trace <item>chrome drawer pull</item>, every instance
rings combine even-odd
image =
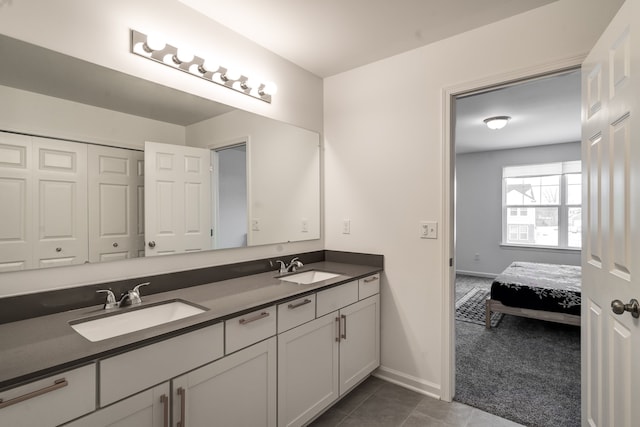
[[[65,378],[55,380],[54,384],[43,388],[12,399],[5,401],[2,399],[0,399],[0,409],[22,402],[41,395],[54,391],[67,386],[69,384]]]
[[[370,283],[379,280],[379,278],[378,276],[375,276],[367,278],[364,279],[364,283]]]
[[[337,327],[337,332],[335,340],[336,342],[340,342],[340,332],[341,326],[340,317],[335,317],[335,319]]]
[[[180,419],[177,423],[177,427],[186,427],[185,417],[186,407],[186,391],[183,387],[179,387],[177,390],[177,394],[180,395]]]
[[[302,301],[297,303],[294,303],[288,304],[288,309],[294,309],[303,306],[312,302],[310,299],[306,298]]]
[[[168,427],[169,419],[169,397],[165,394],[163,394],[160,398],[160,400],[163,406],[163,427]]]
[[[244,318],[240,319],[239,322],[241,325],[245,325],[252,322],[259,320],[263,318],[269,317],[270,313],[266,312],[261,312],[261,313],[251,318],[246,319]]]
[[[346,340],[347,338],[347,319],[346,315],[342,314],[341,317],[343,320],[343,332],[341,336],[341,338]]]

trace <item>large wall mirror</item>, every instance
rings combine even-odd
[[[320,239],[320,145],[317,133],[240,110],[0,35],[0,51],[6,60],[0,70],[0,201],[0,272],[208,250]]]

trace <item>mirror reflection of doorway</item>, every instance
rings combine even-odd
[[[213,170],[212,177],[213,204],[214,208],[212,211],[213,217],[212,243],[214,248],[220,249],[224,248],[243,247],[247,246],[248,221],[247,208],[247,166],[246,143],[242,143],[222,148],[211,150]]]

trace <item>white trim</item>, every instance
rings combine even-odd
[[[503,74],[490,76],[477,80],[465,82],[454,86],[442,88],[443,103],[442,144],[442,156],[443,172],[442,179],[443,195],[442,206],[443,228],[442,250],[443,256],[442,275],[443,281],[441,359],[442,382],[441,387],[441,399],[450,402],[455,394],[455,328],[453,307],[455,302],[453,268],[449,266],[449,257],[453,255],[455,246],[454,235],[455,226],[454,211],[454,198],[452,177],[455,170],[455,156],[450,152],[455,148],[454,143],[451,139],[453,122],[452,117],[452,100],[456,96],[473,91],[477,92],[500,85],[508,84],[549,74],[554,74],[574,68],[580,67],[587,54],[571,56],[547,63],[508,72]]]
[[[441,399],[440,387],[438,385],[414,376],[389,368],[382,366],[380,366],[377,370],[373,372],[372,376],[376,377],[424,395],[438,399]]]

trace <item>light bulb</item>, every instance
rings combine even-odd
[[[276,84],[272,82],[267,82],[269,83],[265,83],[265,87],[262,89],[262,93],[266,95],[271,95],[271,96],[277,93],[277,86]]]
[[[182,47],[177,50],[176,57],[179,63],[188,63],[192,61],[193,61],[195,55],[194,54],[190,49],[186,47]]]
[[[241,73],[239,71],[231,69],[227,69],[227,70],[224,74],[224,79],[229,80],[237,80],[241,77]]]
[[[199,71],[204,74],[206,72],[210,72],[214,73],[217,72],[220,67],[218,63],[217,62],[210,59],[205,59],[201,68],[203,68]]]
[[[157,35],[148,35],[146,41],[144,45],[145,50],[150,50],[151,52],[155,51],[159,51],[163,50],[166,46],[166,41],[165,43],[164,39]]]
[[[257,79],[249,77],[244,83],[244,89],[251,88],[255,88],[259,87],[260,83]]]

